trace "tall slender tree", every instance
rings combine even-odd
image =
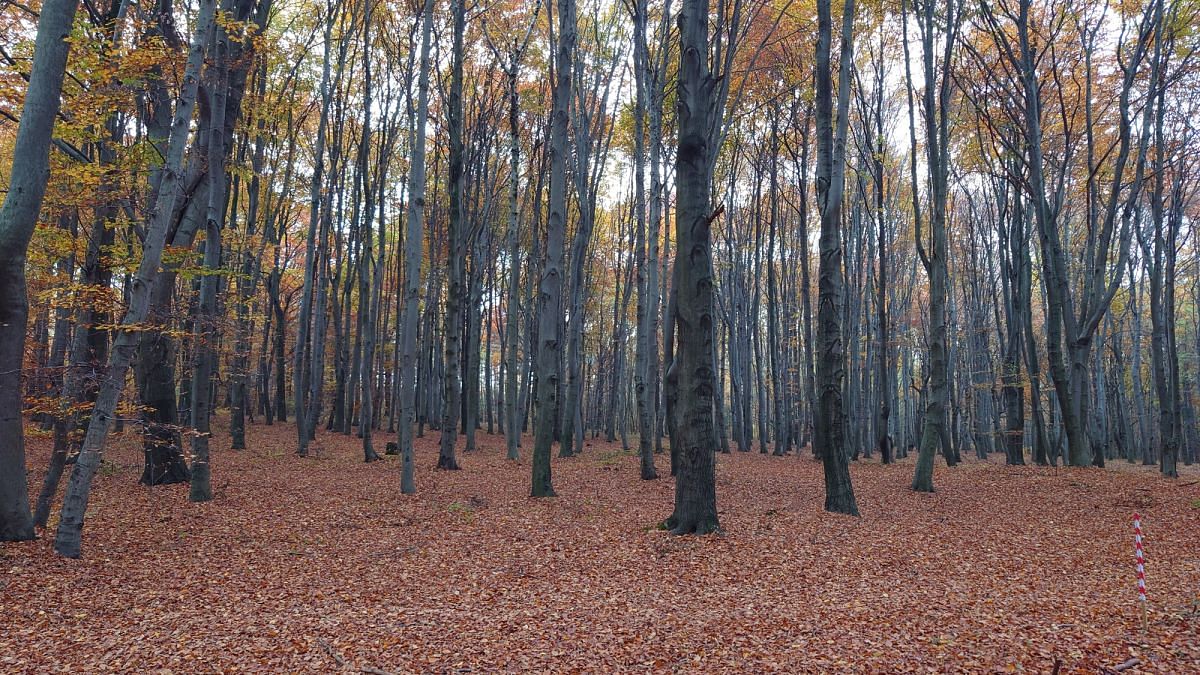
[[[635,259],[638,291],[634,383],[639,434],[640,475],[644,481],[658,478],[653,455],[653,444],[655,432],[655,406],[652,365],[657,355],[657,345],[653,334],[657,307],[657,261],[647,257],[647,206],[645,179],[646,149],[646,119],[651,96],[649,89],[653,83],[647,36],[648,12],[648,0],[631,0],[630,5],[633,22],[633,58],[635,94],[634,101],[634,181]],[[649,247],[657,251],[657,241],[649,243]],[[657,238],[657,227],[651,236]]]
[[[923,492],[933,492],[933,464],[938,448],[948,448],[947,408],[950,402],[947,346],[948,240],[946,227],[949,173],[949,111],[952,80],[952,58],[959,20],[958,2],[935,3],[928,0],[914,0],[914,7],[921,38],[921,60],[924,78],[923,117],[929,192],[929,212],[930,246],[926,246],[919,209],[918,184],[916,177],[916,149],[911,72],[906,59],[906,78],[910,111],[910,138],[912,145],[914,228],[917,249],[929,279],[929,345],[928,349],[929,395],[912,489]],[[935,17],[935,6],[945,7],[945,17]],[[905,53],[908,53],[907,20],[903,19],[905,26]],[[943,33],[938,35],[939,26],[944,26]]]
[[[320,87],[321,108],[314,148],[313,171],[310,182],[309,219],[306,241],[303,286],[297,322],[297,337],[294,352],[293,385],[294,413],[298,437],[297,455],[306,456],[311,435],[317,421],[309,416],[310,362],[310,333],[313,321],[313,299],[316,277],[319,272],[318,242],[325,164],[325,147],[332,96],[330,88],[332,54],[333,0],[326,0],[324,19],[325,26]],[[324,312],[324,307],[318,304],[317,311]]]
[[[24,359],[28,307],[26,281],[26,254],[42,205],[49,176],[49,158],[54,122],[59,113],[61,92],[70,45],[65,39],[70,35],[78,0],[46,0],[41,7],[25,102],[13,148],[13,164],[7,193],[0,211],[0,541],[33,539],[34,532],[26,481],[21,376]]]
[[[521,362],[518,355],[520,339],[519,323],[521,278],[520,233],[520,95],[518,80],[520,65],[533,34],[541,4],[539,0],[535,4],[523,38],[513,40],[508,54],[502,54],[485,28],[484,35],[490,50],[504,71],[508,104],[507,116],[509,137],[509,202],[508,221],[505,236],[505,248],[508,266],[508,283],[505,308],[505,379],[503,383],[503,426],[506,439],[507,459],[518,460],[521,433],[520,384]]]
[[[821,222],[819,276],[816,379],[818,400],[814,424],[814,449],[823,460],[826,495],[825,510],[858,516],[858,509],[850,477],[846,444],[842,388],[845,369],[841,319],[844,288],[842,279],[843,253],[841,238],[842,207],[845,189],[845,154],[849,107],[850,70],[853,58],[852,37],[855,1],[847,0],[843,8],[836,120],[833,111],[831,46],[832,26],[830,0],[817,0],[818,34],[816,46],[815,105],[817,147],[816,182],[816,199]]]
[[[441,421],[440,451],[437,465],[439,469],[459,470],[455,451],[462,394],[460,371],[460,357],[462,341],[462,304],[464,293],[466,246],[467,238],[463,194],[465,188],[464,173],[463,110],[463,43],[465,28],[465,0],[453,0],[453,35],[451,80],[448,102],[449,162],[448,189],[449,199],[447,281],[443,336],[444,344],[444,403]]]
[[[104,445],[136,346],[136,330],[146,318],[154,289],[160,281],[160,267],[168,229],[175,205],[184,188],[182,166],[195,107],[201,68],[215,20],[215,0],[202,0],[199,5],[180,92],[176,100],[167,152],[157,197],[145,230],[140,265],[130,281],[130,297],[127,311],[112,348],[107,375],[101,385],[74,469],[68,483],[54,545],[55,552],[65,557],[76,558],[81,555],[81,536],[92,480],[101,463]]]
[[[210,422],[212,394],[212,379],[216,366],[219,334],[217,316],[217,293],[221,283],[222,235],[224,224],[226,183],[224,130],[227,87],[226,61],[229,41],[225,28],[219,21],[214,23],[205,81],[210,92],[212,109],[207,137],[209,164],[207,173],[208,191],[205,215],[204,267],[200,285],[197,316],[194,325],[193,343],[196,357],[192,378],[192,456],[189,500],[194,502],[209,501],[212,497],[209,441],[211,434]]]
[[[425,173],[426,124],[428,113],[431,36],[433,20],[434,0],[425,0],[422,13],[417,102],[412,134],[405,235],[403,308],[401,316],[399,362],[399,408],[398,441],[402,458],[402,493],[415,494],[412,426],[416,417],[417,336],[420,313],[420,276],[424,247]]]
[[[365,463],[382,459],[373,448],[372,436],[375,419],[374,391],[376,384],[373,377],[375,361],[376,327],[378,320],[378,291],[382,281],[383,265],[375,258],[373,228],[377,191],[372,179],[382,185],[386,168],[386,150],[381,143],[377,151],[380,157],[373,177],[370,170],[372,142],[371,121],[372,93],[371,61],[373,36],[373,0],[364,0],[362,34],[364,47],[363,116],[362,131],[359,147],[359,160],[360,190],[365,204],[360,226],[364,243],[359,262],[359,315],[363,317],[360,332],[363,341],[360,365],[361,402],[359,426]],[[384,254],[385,244],[382,225],[378,244],[380,256]]]
[[[546,228],[545,257],[538,286],[537,410],[532,467],[532,497],[555,496],[552,484],[550,459],[559,408],[560,377],[562,282],[566,227],[569,109],[573,86],[572,70],[576,38],[576,0],[557,0],[558,23],[557,46],[554,61],[554,77],[549,148],[549,216]]]

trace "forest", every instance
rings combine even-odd
[[[0,670],[461,672],[480,671],[897,672],[1184,672],[1200,662],[1200,64],[1200,2],[1179,0],[0,0],[0,543]]]

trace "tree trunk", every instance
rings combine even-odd
[[[851,61],[854,0],[846,0],[843,11],[836,131],[833,111],[831,49],[831,13],[829,0],[817,0],[818,32],[816,55],[817,202],[821,220],[817,346],[820,356],[816,364],[816,382],[819,396],[814,424],[814,449],[823,460],[826,493],[825,510],[858,516],[858,509],[852,487],[844,438],[842,383],[844,372],[844,347],[842,341],[841,310],[843,302],[841,223],[841,213],[844,194],[844,163]]]
[[[321,196],[325,166],[325,144],[328,126],[331,100],[330,84],[333,16],[327,16],[325,20],[325,35],[322,62],[322,74],[320,84],[321,109],[314,149],[313,174],[310,183],[309,220],[306,241],[304,280],[297,324],[297,336],[294,349],[293,386],[294,410],[298,439],[297,455],[307,456],[310,435],[317,422],[309,417],[307,396],[310,385],[309,355],[314,350],[309,337],[312,324],[313,298],[318,266],[317,238],[321,211]],[[318,304],[317,311],[324,312],[325,308]]]
[[[253,417],[247,380],[249,373],[252,344],[250,334],[252,327],[250,308],[261,271],[262,245],[253,253],[248,242],[242,256],[240,274],[236,283],[237,295],[235,349],[231,379],[230,433],[232,449],[245,449],[245,423],[247,407]],[[253,140],[254,146],[251,162],[252,176],[247,187],[247,213],[245,221],[247,237],[255,236],[258,224],[262,173],[266,141],[264,137],[265,121],[259,118]],[[266,74],[260,69],[257,75],[256,103],[261,105],[265,98]],[[268,312],[265,333],[270,334],[270,316]],[[267,424],[271,423],[272,415],[267,415]],[[265,354],[267,343],[264,337],[263,349]],[[260,369],[260,380],[264,373]],[[269,235],[264,241],[271,241]]]
[[[426,127],[428,109],[431,35],[433,19],[433,0],[425,0],[423,11],[417,109],[411,145],[412,150],[410,163],[405,238],[404,302],[400,330],[399,371],[399,406],[398,443],[402,457],[402,494],[415,494],[412,436],[416,412],[417,337],[420,314],[420,276],[424,247],[425,165]]]
[[[189,50],[180,93],[176,105],[158,195],[145,231],[141,263],[131,281],[130,304],[121,325],[137,326],[145,320],[154,289],[160,280],[160,265],[170,220],[182,187],[182,161],[195,106],[198,82],[206,45],[214,23],[215,0],[202,0],[198,8],[196,27]],[[101,463],[103,447],[134,351],[136,338],[131,330],[118,331],[109,362],[108,376],[102,384],[75,467],[68,484],[54,546],[59,555],[76,559],[81,553],[81,534],[92,480]]]
[[[709,5],[707,0],[684,0],[678,19],[680,34],[680,59],[677,109],[678,131],[676,174],[676,254],[673,270],[674,326],[678,350],[666,376],[667,413],[676,478],[674,511],[664,524],[674,534],[705,534],[719,530],[715,484],[714,375],[714,313],[711,223],[720,213],[710,213],[711,169],[710,125],[713,113],[713,84],[708,65],[708,39]]]
[[[40,211],[49,175],[49,152],[54,122],[60,108],[60,96],[69,46],[65,39],[71,32],[78,0],[46,0],[41,7],[33,59],[24,106],[13,148],[14,161],[4,202],[0,210],[0,439],[0,542],[33,539],[34,531],[28,498],[23,431],[21,375],[24,353],[28,307],[25,272],[27,251]]]
[[[217,295],[221,282],[222,248],[221,237],[224,224],[226,181],[225,161],[226,151],[224,134],[226,97],[228,88],[228,37],[223,26],[217,23],[210,47],[207,83],[212,109],[208,134],[208,200],[205,219],[204,267],[200,290],[194,337],[196,358],[192,381],[192,456],[189,500],[193,502],[212,500],[210,455],[211,387],[217,359],[217,350],[220,332],[217,309]]]
[[[814,336],[812,328],[812,309],[810,263],[808,228],[808,207],[809,131],[811,108],[807,108],[800,129],[801,139],[799,201],[800,280],[801,288],[803,356],[803,366],[807,415],[804,424],[804,433],[811,444],[811,450],[814,457],[820,457],[817,446],[811,439],[815,422],[813,413],[817,406],[816,379],[814,361]]]
[[[955,41],[956,7],[954,3],[947,4],[945,21],[947,25],[941,38],[945,52],[940,64],[941,72],[935,71],[934,60],[939,38],[935,34],[940,19],[934,19],[934,3],[926,3],[918,9],[917,20],[922,29],[922,60],[925,84],[923,110],[930,193],[929,204],[930,250],[926,251],[922,236],[919,210],[914,215],[916,244],[929,279],[928,397],[912,490],[924,492],[933,492],[933,462],[939,448],[950,449],[947,408],[950,401],[949,356],[947,352],[948,246],[946,231],[949,146],[947,119],[951,61],[948,57]],[[906,75],[910,114],[910,138],[916,148],[913,118],[912,80],[906,60]],[[915,155],[912,161],[913,190],[918,190]],[[947,464],[955,463],[952,450]]]
[[[653,333],[655,302],[658,293],[656,276],[658,261],[647,254],[647,223],[645,177],[646,112],[649,98],[650,70],[647,40],[648,0],[636,0],[631,4],[634,26],[634,72],[635,78],[634,125],[634,158],[635,262],[638,288],[637,317],[635,344],[634,386],[638,421],[640,473],[641,480],[653,480],[658,478],[653,455],[653,443],[655,432],[652,363],[657,347]],[[657,240],[648,243],[651,251],[657,251]],[[657,237],[656,226],[652,236]]]
[[[371,144],[370,115],[372,100],[371,63],[372,29],[370,0],[364,0],[363,34],[364,52],[363,114],[364,118],[359,152],[361,185],[365,206],[360,228],[363,240],[359,271],[359,313],[362,318],[360,333],[363,342],[360,365],[361,400],[359,428],[365,463],[382,459],[372,447],[372,433],[375,421],[374,384],[373,370],[375,355],[378,304],[376,300],[382,281],[383,270],[382,259],[386,233],[385,224],[381,219],[379,240],[380,260],[375,261],[373,227],[376,194],[368,173]],[[384,183],[385,163],[380,161],[375,180]]]
[[[885,215],[884,172],[884,158],[887,150],[884,131],[883,82],[881,73],[875,84],[876,90],[874,106],[875,136],[878,144],[872,159],[872,169],[874,193],[874,212],[877,237],[877,253],[878,260],[876,305],[879,343],[877,350],[878,427],[876,433],[881,462],[886,465],[892,463],[893,445],[889,427],[891,411],[891,398],[895,385],[892,375],[894,367],[890,359],[890,332],[888,312],[888,235]],[[882,59],[882,43],[878,57]]]
[[[562,263],[565,243],[568,140],[568,117],[572,91],[572,70],[576,37],[575,0],[557,0],[558,22],[558,42],[556,51],[549,150],[549,218],[547,224],[545,256],[539,286],[538,321],[538,346],[537,413],[533,454],[531,495],[535,497],[556,496],[552,484],[550,458],[559,409],[560,316],[562,288]]]
[[[522,426],[519,388],[522,383],[522,359],[519,353],[520,334],[519,327],[521,278],[520,273],[520,217],[519,194],[520,156],[519,93],[517,85],[518,65],[522,49],[514,54],[507,76],[509,105],[508,112],[509,134],[509,205],[508,224],[505,237],[508,263],[508,289],[505,307],[505,389],[503,399],[503,409],[507,459],[518,460]]]
[[[768,310],[767,314],[768,332],[769,365],[771,378],[774,425],[773,434],[774,444],[772,454],[778,456],[785,455],[790,448],[789,430],[784,379],[785,367],[782,361],[782,348],[779,323],[779,311],[780,297],[776,269],[776,256],[777,232],[780,228],[778,165],[778,157],[780,146],[778,135],[778,119],[779,111],[775,110],[772,116],[771,128],[770,191],[769,198],[770,218],[766,261]]]
[[[1022,326],[1024,300],[1021,292],[1025,251],[1028,247],[1028,239],[1025,235],[1025,218],[1019,194],[1013,189],[1012,208],[1007,218],[1001,216],[997,225],[1001,233],[1002,287],[1006,301],[1004,307],[1006,329],[1001,377],[1005,404],[1005,441],[1006,465],[1024,465],[1025,391],[1021,383],[1021,355],[1024,342]]]
[[[459,363],[462,338],[462,307],[466,251],[465,212],[463,204],[464,175],[463,124],[462,88],[463,84],[463,36],[465,28],[465,0],[454,0],[452,71],[448,105],[450,150],[448,167],[449,217],[446,304],[444,319],[444,399],[441,421],[440,451],[437,465],[439,469],[456,470],[460,468],[455,455],[462,392]]]

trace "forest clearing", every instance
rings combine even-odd
[[[1007,466],[975,460],[935,471],[940,490],[928,495],[909,491],[910,460],[887,466],[864,459],[851,467],[863,514],[857,519],[823,512],[820,464],[808,456],[721,455],[716,468],[724,535],[673,537],[657,528],[671,504],[672,481],[639,482],[637,455],[602,441],[590,441],[579,456],[554,462],[558,497],[547,501],[527,497],[527,463],[505,460],[502,437],[486,436],[457,472],[433,471],[437,448],[429,438],[417,440],[419,495],[400,495],[398,462],[364,464],[353,436],[321,432],[317,456],[296,460],[289,426],[253,426],[256,442],[243,452],[214,443],[214,499],[201,505],[185,503],[186,486],[139,486],[141,452],[135,435],[116,438],[89,508],[87,557],[79,562],[57,558],[45,539],[0,548],[0,669],[7,672],[108,671],[241,672],[647,672],[1050,672],[1057,660],[1065,672],[1095,672],[1139,658],[1135,672],[1185,673],[1200,667],[1200,472],[1189,466],[1178,482],[1164,483],[1151,468],[1118,464],[1110,470]],[[1141,511],[1146,526],[1150,630],[1143,635],[1136,600],[1130,515]],[[33,462],[45,461],[49,445],[41,438],[31,441]]]

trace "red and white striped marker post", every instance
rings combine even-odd
[[[1143,538],[1141,527],[1141,519],[1139,514],[1135,512],[1133,516],[1133,523],[1135,543],[1136,569],[1138,598],[1141,608],[1142,622],[1144,631],[1148,630],[1147,605],[1147,599],[1145,581]]]

